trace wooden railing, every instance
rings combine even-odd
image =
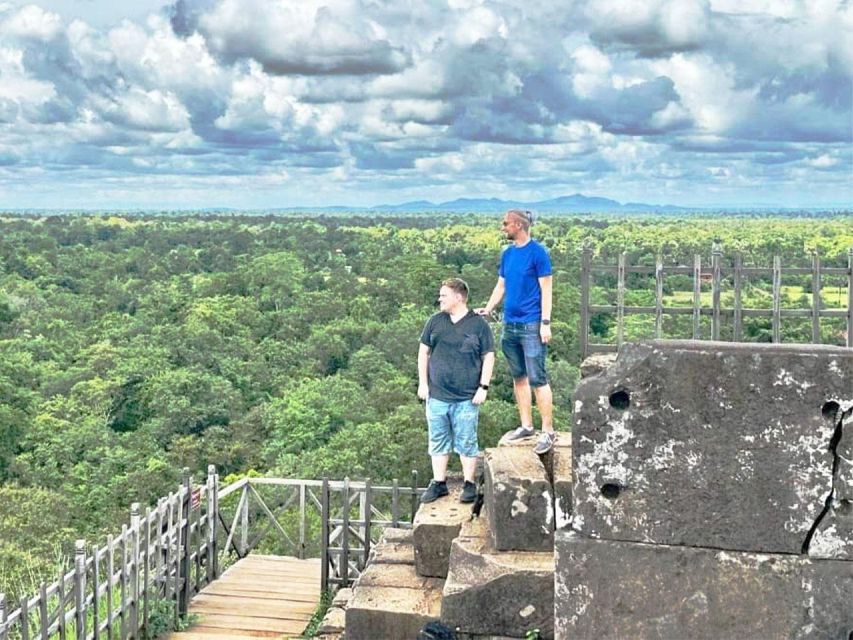
[[[386,526],[410,528],[418,502],[417,475],[413,472],[410,486],[402,486],[395,480],[391,486],[373,486],[369,480],[364,482],[267,478],[244,478],[220,489],[215,467],[210,466],[205,484],[195,485],[187,469],[178,488],[141,513],[139,504],[132,504],[129,525],[124,525],[119,536],[108,536],[103,546],[90,546],[83,540],[76,540],[73,568],[60,571],[57,581],[40,585],[38,593],[12,604],[0,593],[0,640],[77,639],[149,638],[178,625],[179,619],[187,613],[191,598],[220,575],[220,568],[255,551],[298,557],[323,557],[322,588],[348,585],[366,565],[372,543]]]
[[[693,266],[665,265],[659,255],[655,265],[628,265],[625,252],[619,255],[617,264],[592,264],[592,248],[586,246],[583,251],[581,273],[580,348],[583,357],[598,352],[615,351],[625,340],[625,316],[635,314],[654,316],[654,334],[645,337],[663,338],[663,320],[665,316],[692,315],[692,339],[723,339],[721,329],[724,321],[731,320],[730,340],[739,342],[744,340],[744,318],[765,317],[771,320],[771,338],[773,342],[781,342],[782,318],[805,318],[811,321],[810,342],[821,343],[820,318],[846,318],[845,346],[853,347],[853,247],[848,251],[848,267],[825,267],[817,253],[812,254],[810,267],[783,266],[780,256],[774,256],[772,267],[746,267],[740,254],[735,255],[731,266],[723,264],[723,253],[719,246],[713,247],[710,266],[703,266],[701,256],[694,256]],[[808,308],[782,308],[782,279],[789,275],[810,276],[811,304]],[[625,305],[626,279],[629,274],[641,274],[647,277],[654,276],[654,306]],[[764,309],[743,307],[743,284],[751,277],[772,278],[772,307]],[[692,279],[692,306],[664,306],[664,283],[666,275],[689,275]],[[826,308],[821,299],[822,282],[826,276],[846,278],[847,308]],[[595,314],[615,314],[616,326],[615,345],[590,342],[590,321]],[[595,273],[616,274],[616,304],[590,304]],[[721,296],[724,280],[733,295],[733,304],[727,308],[721,305]],[[702,305],[701,295],[703,283],[711,285],[711,305]],[[710,316],[710,327],[702,331],[702,316]]]

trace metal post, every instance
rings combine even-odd
[[[773,297],[772,320],[772,340],[775,344],[781,342],[781,260],[780,256],[776,255],[773,260]]]
[[[589,311],[590,297],[590,286],[592,249],[585,243],[583,247],[581,269],[581,297],[580,320],[579,345],[582,359],[585,359],[589,354],[589,327],[590,315]]]
[[[76,638],[85,639],[86,635],[86,610],[85,606],[86,600],[86,545],[85,540],[79,539],[75,543],[74,587],[75,609],[76,622],[75,626]]]
[[[721,261],[722,251],[720,245],[715,242],[712,252],[712,267],[713,271],[712,294],[712,340],[720,340],[721,303],[720,299],[721,293]]]
[[[700,325],[701,303],[701,255],[694,255],[693,283],[694,287],[693,306],[693,330],[692,339],[696,340],[700,339]]]

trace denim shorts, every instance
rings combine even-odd
[[[541,342],[539,321],[528,323],[505,323],[503,327],[502,342],[502,350],[507,359],[511,375],[515,379],[527,378],[531,387],[539,387],[547,385],[549,381],[545,368],[545,363],[547,352],[547,346]]]
[[[429,431],[429,456],[447,455],[454,449],[460,456],[476,457],[479,452],[477,433],[479,407],[470,401],[446,402],[433,398],[429,398],[426,403],[426,414]]]

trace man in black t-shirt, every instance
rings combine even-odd
[[[468,286],[462,279],[452,278],[442,283],[439,293],[440,311],[428,320],[421,336],[418,356],[419,398],[426,401],[426,412],[429,430],[429,453],[432,461],[433,479],[420,501],[427,503],[447,495],[446,473],[451,448],[460,455],[465,480],[460,502],[473,502],[476,497],[476,485],[474,481],[478,453],[477,428],[480,405],[485,401],[494,364],[494,338],[486,321],[467,308]]]

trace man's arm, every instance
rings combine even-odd
[[[494,350],[484,354],[482,365],[480,379],[480,385],[471,402],[475,405],[480,405],[486,400],[487,390],[483,388],[483,385],[488,386],[491,379],[495,360],[495,355]]]
[[[485,307],[481,308],[475,309],[475,313],[482,315],[490,315],[503,298],[505,291],[505,280],[503,277],[499,276],[498,280]]]
[[[418,375],[419,381],[417,394],[420,400],[426,400],[429,394],[428,381],[428,363],[430,351],[429,346],[422,343],[419,344],[418,359]]]
[[[553,277],[549,275],[538,278],[541,290],[541,318],[550,322],[552,310],[552,291]],[[540,338],[544,345],[550,342],[552,333],[550,324],[541,323],[540,326]]]

